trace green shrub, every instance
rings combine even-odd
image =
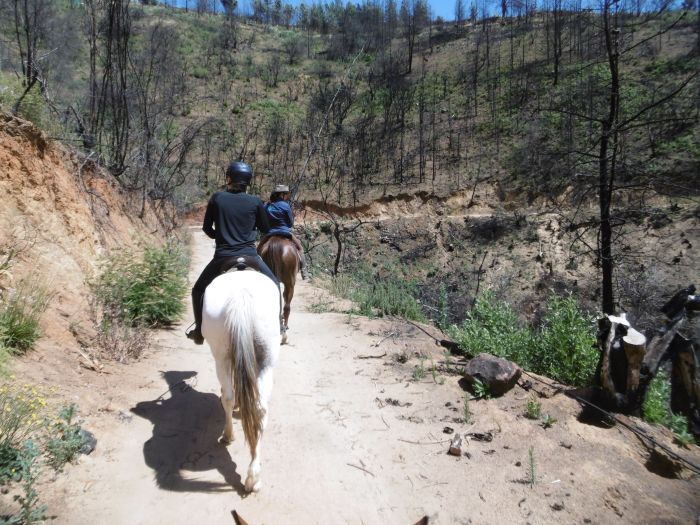
[[[694,442],[694,438],[688,429],[688,421],[686,417],[680,414],[674,414],[671,410],[670,405],[671,387],[668,374],[665,370],[661,369],[650,383],[647,391],[643,408],[643,413],[644,419],[650,423],[664,426],[673,431],[677,442],[684,446]]]
[[[85,443],[85,439],[81,431],[80,425],[72,421],[78,409],[75,404],[71,404],[62,408],[59,412],[59,418],[49,429],[51,437],[46,444],[46,450],[48,457],[48,464],[57,470],[61,470],[64,465],[73,460]]]
[[[529,363],[534,371],[570,385],[581,386],[589,384],[598,361],[599,353],[596,346],[594,319],[580,311],[576,302],[572,297],[551,296],[547,305],[547,311],[540,330],[535,339],[534,352]]]
[[[451,326],[448,330],[449,335],[467,352],[473,355],[484,352],[511,360],[528,370],[554,378],[564,383],[579,386],[587,384],[595,369],[599,353],[594,346],[595,340],[593,319],[581,312],[573,298],[561,298],[552,295],[548,302],[547,312],[539,331],[522,326],[515,311],[506,303],[495,299],[489,291],[477,298],[475,306],[469,313],[467,319],[459,326]]]
[[[21,386],[10,384],[0,386],[0,484],[12,479],[17,479],[20,467],[22,444],[40,431],[45,425],[43,410],[47,402],[35,388],[27,384]]]
[[[532,395],[528,400],[525,413],[525,417],[529,419],[534,419],[536,420],[540,418],[541,414],[541,403],[537,401],[537,399]]]
[[[48,305],[50,296],[44,286],[35,284],[31,286],[27,281],[22,281],[15,290],[3,297],[0,306],[0,345],[12,354],[22,354],[29,350],[40,336],[41,332],[39,324],[41,316]]]
[[[646,395],[643,407],[643,415],[645,420],[654,424],[666,424],[670,410],[669,404],[670,396],[670,384],[668,375],[665,370],[661,369],[650,383]]]
[[[38,493],[34,487],[38,479],[40,470],[39,464],[41,452],[33,441],[29,440],[24,443],[18,457],[18,478],[22,480],[22,492],[14,496],[14,500],[19,504],[20,508],[18,513],[7,517],[0,518],[0,525],[30,525],[36,523],[43,523],[49,518],[46,514],[47,506],[39,503]]]
[[[110,320],[116,319],[129,324],[154,326],[167,325],[175,322],[184,311],[185,307],[182,301],[188,290],[187,283],[188,260],[185,251],[180,245],[169,243],[159,247],[147,247],[141,257],[132,252],[116,255],[106,261],[101,274],[91,285],[94,294],[102,307],[104,317]]]
[[[484,352],[497,356],[512,360],[527,368],[534,343],[531,332],[526,328],[521,327],[517,315],[507,303],[495,299],[492,293],[486,292],[477,298],[475,305],[461,326],[451,326],[448,330],[448,334],[468,353],[474,355]]]

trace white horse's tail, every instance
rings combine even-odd
[[[232,367],[235,403],[240,408],[241,420],[244,435],[252,453],[254,454],[261,434],[264,411],[261,407],[257,382],[258,366],[254,341],[254,299],[250,290],[243,289],[228,301],[226,322],[227,332],[231,334],[230,353],[233,363]]]

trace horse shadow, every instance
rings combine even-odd
[[[157,484],[162,489],[179,492],[189,491],[210,492],[228,491],[232,488],[242,496],[246,494],[241,478],[226,447],[217,441],[224,424],[224,414],[218,395],[197,391],[187,379],[194,377],[198,374],[192,371],[167,371],[160,373],[168,386],[168,391],[155,400],[140,402],[130,411],[138,416],[148,420],[153,424],[153,435],[143,445],[144,462],[154,471]],[[223,478],[222,482],[199,480],[185,474],[209,471],[217,470]]]

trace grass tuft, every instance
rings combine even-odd
[[[17,288],[3,296],[0,305],[0,346],[10,354],[19,355],[26,353],[41,335],[40,320],[43,313],[47,307],[51,296],[44,285],[31,284],[27,281],[21,281]]]

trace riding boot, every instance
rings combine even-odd
[[[194,326],[196,327],[186,333],[186,337],[191,340],[197,345],[202,345],[204,342],[204,338],[202,334],[199,326]]]
[[[299,258],[300,264],[300,268],[301,276],[303,280],[308,280],[310,276],[308,270],[306,259],[304,254],[302,253]]]

